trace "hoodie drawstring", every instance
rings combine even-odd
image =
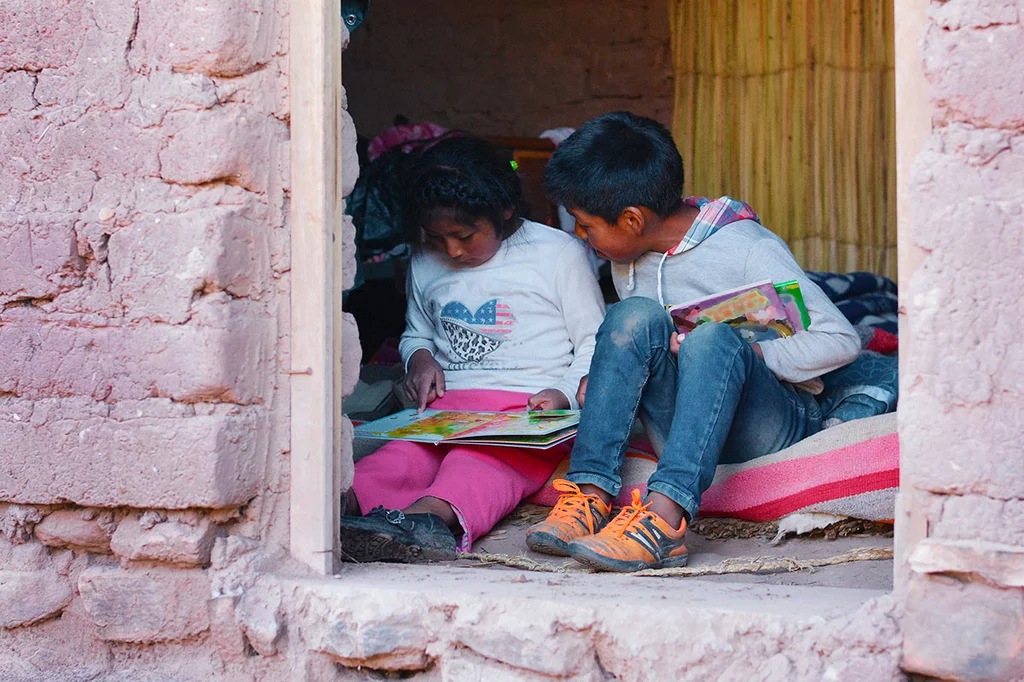
[[[660,260],[657,272],[657,286],[658,300],[662,307],[666,305],[663,295],[663,282],[662,273],[664,264],[670,253],[665,252]],[[632,265],[631,267],[631,274],[632,272]]]

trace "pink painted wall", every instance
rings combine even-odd
[[[288,394],[281,372],[288,356],[288,101],[287,0],[12,0],[0,8],[0,484],[0,671],[17,679],[56,679],[71,670],[99,674],[127,665],[137,672],[174,671],[184,679],[211,679],[228,671],[244,680],[289,669],[287,661],[274,655],[279,632],[273,598],[243,598],[256,575],[250,567],[282,555],[287,545]]]
[[[904,273],[901,295],[907,315],[900,344],[904,352],[900,412],[904,495],[910,522],[926,538],[910,551],[910,574],[906,600],[904,664],[909,670],[944,678],[971,680],[1007,680],[1024,678],[1024,593],[1019,576],[1024,568],[1024,350],[1024,319],[1017,312],[1021,274],[1024,270],[1024,68],[1024,2],[929,2],[918,62],[923,69],[932,117],[931,134],[909,170],[902,263],[915,262],[912,272]]]

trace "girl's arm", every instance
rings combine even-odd
[[[552,387],[563,393],[567,398],[572,409],[578,409],[577,392],[581,379],[588,374],[596,343],[596,334],[605,314],[605,305],[599,285],[582,245],[574,241],[565,247],[558,258],[555,276],[556,294],[559,307],[562,313],[567,331],[574,348],[574,358],[564,374]]]
[[[797,383],[813,379],[853,361],[861,350],[860,340],[852,326],[818,286],[809,280],[786,247],[774,239],[766,238],[757,242],[747,256],[745,275],[748,282],[770,279],[775,283],[797,279],[811,320],[810,329],[790,337],[758,343],[766,364],[778,378],[788,382]]]
[[[407,280],[407,294],[408,302],[406,314],[406,328],[400,340],[399,349],[405,369],[408,371],[410,359],[415,352],[424,348],[433,356],[437,350],[434,340],[435,329],[433,322],[428,316],[423,299],[423,293],[416,279],[416,256],[410,263]]]

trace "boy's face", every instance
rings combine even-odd
[[[567,209],[575,220],[575,233],[579,238],[587,240],[600,257],[616,263],[630,263],[648,250],[641,244],[637,228],[627,218],[627,212],[623,211],[616,223],[610,223],[602,218],[578,209]]]

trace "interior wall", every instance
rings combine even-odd
[[[535,136],[549,127],[574,126],[610,110],[627,109],[669,124],[672,113],[672,81],[667,10],[664,0],[633,0],[629,2],[567,0],[502,3],[467,0],[422,0],[415,2],[378,2],[371,4],[368,19],[354,32],[345,57],[345,82],[355,123],[360,133],[373,136],[390,125],[396,114],[471,131],[478,134]]]

